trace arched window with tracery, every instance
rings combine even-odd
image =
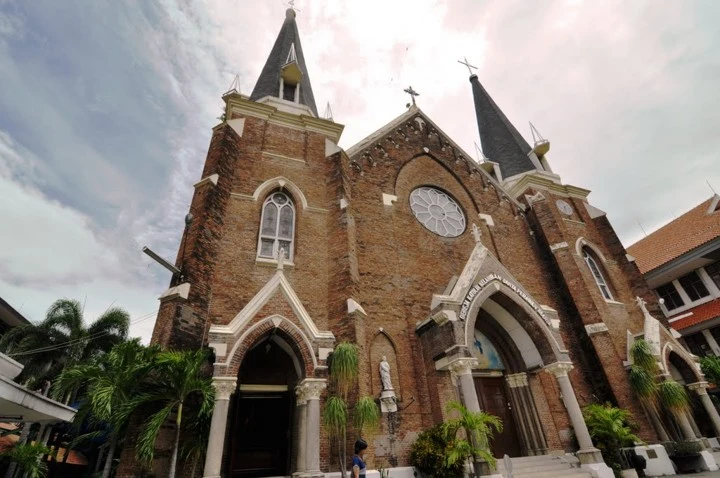
[[[284,249],[286,259],[293,260],[293,251],[295,216],[295,209],[292,199],[286,194],[282,192],[274,192],[268,196],[263,205],[261,221],[260,235],[258,245],[258,257],[264,258],[275,259],[278,257],[278,250]]]
[[[593,277],[603,296],[607,300],[614,300],[612,294],[609,284],[606,280],[602,272],[602,270],[594,256],[587,247],[583,247],[582,251],[583,257],[587,265],[591,272]]]

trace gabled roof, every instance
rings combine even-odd
[[[299,34],[295,18],[295,13],[294,9],[287,9],[286,17],[263,69],[250,96],[250,100],[256,101],[268,96],[279,97],[280,79],[281,69],[289,63],[292,63],[293,53],[297,64],[302,74],[299,103],[308,106],[317,118],[318,114],[313,93],[307,68],[305,62]]]
[[[714,196],[627,248],[627,252],[636,259],[636,263],[641,273],[645,274],[715,239],[720,237],[720,197],[716,193]]]
[[[473,94],[479,133],[483,152],[487,157],[499,164],[503,178],[508,178],[527,171],[536,170],[535,166],[528,155],[533,150],[522,136],[512,124],[480,83],[477,76],[473,74],[470,78]]]
[[[514,205],[519,209],[524,210],[524,206],[515,199],[496,179],[491,176],[466,152],[456,143],[433,121],[417,106],[413,105],[408,110],[346,150],[347,155],[351,158],[358,154],[400,126],[418,115],[431,126],[455,148],[465,162],[485,177],[499,191],[503,191],[508,199]]]

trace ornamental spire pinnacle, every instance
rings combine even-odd
[[[314,116],[318,118],[318,114],[307,68],[305,62],[296,20],[296,10],[292,7],[287,9],[284,21],[277,38],[254,88],[250,96],[250,100],[257,101],[267,97],[277,98],[294,103],[307,106],[312,112]]]

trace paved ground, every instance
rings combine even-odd
[[[695,478],[720,478],[720,471],[704,471],[706,472],[696,473],[680,474],[675,476],[684,476],[690,478],[690,477]]]

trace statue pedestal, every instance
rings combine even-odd
[[[396,396],[394,390],[383,390],[381,393],[380,398],[381,412],[384,413],[397,412]]]

